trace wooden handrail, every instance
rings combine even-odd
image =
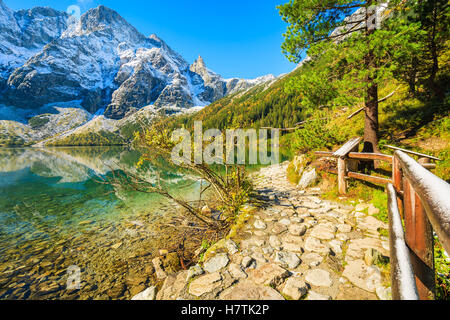
[[[392,163],[393,159],[393,157],[389,155],[378,153],[366,153],[354,152],[350,152],[348,155],[349,158],[369,161],[372,160],[378,160],[385,161],[387,162]]]
[[[434,160],[438,161],[442,161],[441,159],[436,157],[425,154],[420,153],[408,150],[393,146],[387,145],[384,146],[386,147],[397,151],[401,151],[405,153],[412,154],[417,156]]]
[[[427,216],[446,251],[450,253],[450,185],[445,181],[436,176],[424,168],[413,159],[401,151],[396,151],[395,156],[398,160],[404,176],[407,178],[420,199],[425,209]]]
[[[397,194],[392,184],[388,183],[387,188],[388,199],[389,229],[390,259],[391,265],[391,291],[393,300],[419,300],[419,297],[415,280],[413,267],[411,261],[408,248],[405,241],[405,236],[397,202]]]
[[[394,147],[388,146],[396,150],[393,156],[377,153],[357,153],[358,139],[352,139],[334,153],[328,152],[317,152],[318,155],[335,157],[337,161],[337,170],[325,169],[338,175],[339,194],[345,194],[347,190],[346,180],[352,178],[385,185],[388,195],[389,226],[390,230],[391,270],[392,293],[394,299],[420,300],[434,299],[435,295],[434,241],[433,228],[445,250],[450,254],[450,184],[436,176],[428,170],[436,167],[429,159],[441,160],[435,157]],[[358,161],[367,161],[380,160],[392,163],[392,178],[390,179],[355,172]],[[406,152],[420,157],[419,162],[408,156]],[[403,218],[405,230],[403,230],[402,219]]]
[[[347,156],[350,152],[354,151],[355,147],[357,150],[357,148],[359,144],[362,140],[363,139],[359,137],[355,137],[357,138],[354,138],[345,143],[342,147],[333,153],[333,156],[338,158],[342,158]]]
[[[325,151],[317,151],[316,150],[315,155],[320,156],[332,157],[333,156],[333,152]]]
[[[387,185],[388,183],[392,183],[393,182],[389,179],[384,178],[382,177],[372,176],[354,172],[349,171],[348,173],[347,171],[347,177],[361,180],[376,184]]]

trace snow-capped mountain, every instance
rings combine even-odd
[[[61,12],[48,8],[36,8],[29,10],[12,11],[0,0],[0,91],[6,84],[8,78],[15,69],[23,65],[27,60],[41,51],[46,44],[61,36],[62,32],[67,28],[67,23],[68,17],[66,13]]]
[[[75,101],[92,115],[104,109],[104,115],[111,119],[122,119],[147,106],[155,108],[176,111],[207,105],[228,94],[243,90],[264,82],[273,80],[274,76],[266,76],[254,80],[226,79],[208,69],[201,57],[191,65],[156,35],[144,36],[116,12],[103,6],[88,11],[77,20],[64,13],[48,8],[35,8],[30,10],[12,11],[0,0],[0,104],[21,108],[39,110],[45,105]]]

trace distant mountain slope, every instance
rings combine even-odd
[[[294,71],[271,82],[260,84],[246,91],[227,96],[215,102],[196,113],[186,115],[182,115],[166,120],[173,127],[184,125],[188,127],[193,127],[194,121],[203,121],[204,128],[216,128],[220,129],[237,127],[235,128],[264,127],[268,126],[280,128],[291,127],[304,119],[305,115],[300,106],[301,97],[297,94],[287,93],[285,90],[285,84],[291,79],[296,76],[301,72],[301,68],[296,68]]]

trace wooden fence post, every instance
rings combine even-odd
[[[402,179],[402,174],[400,166],[398,159],[394,156],[393,158],[392,167],[392,177],[393,185],[396,191],[397,195],[397,203],[399,211],[403,218],[403,206],[402,199],[398,195],[402,190],[403,192]]]
[[[435,280],[434,261],[433,238],[432,229],[425,212],[420,199],[407,179],[403,179],[403,189],[404,193],[403,198],[406,239],[407,244],[410,250],[410,254],[411,260],[414,270],[417,288],[421,300],[434,299],[435,293]]]
[[[347,189],[346,172],[346,161],[344,158],[340,157],[339,157],[337,161],[338,161],[338,185],[339,193],[344,195],[345,194],[347,193]]]

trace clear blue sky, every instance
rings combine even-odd
[[[295,66],[284,57],[281,51],[282,35],[286,30],[286,25],[281,19],[276,9],[277,5],[289,1],[287,0],[144,0],[4,0],[5,4],[14,10],[42,6],[46,6],[65,11],[71,5],[80,5],[82,12],[101,4],[113,9],[145,35],[155,33],[165,41],[189,62],[193,62],[198,55],[202,56],[210,69],[226,77],[252,78],[271,73],[277,75],[291,71]]]

